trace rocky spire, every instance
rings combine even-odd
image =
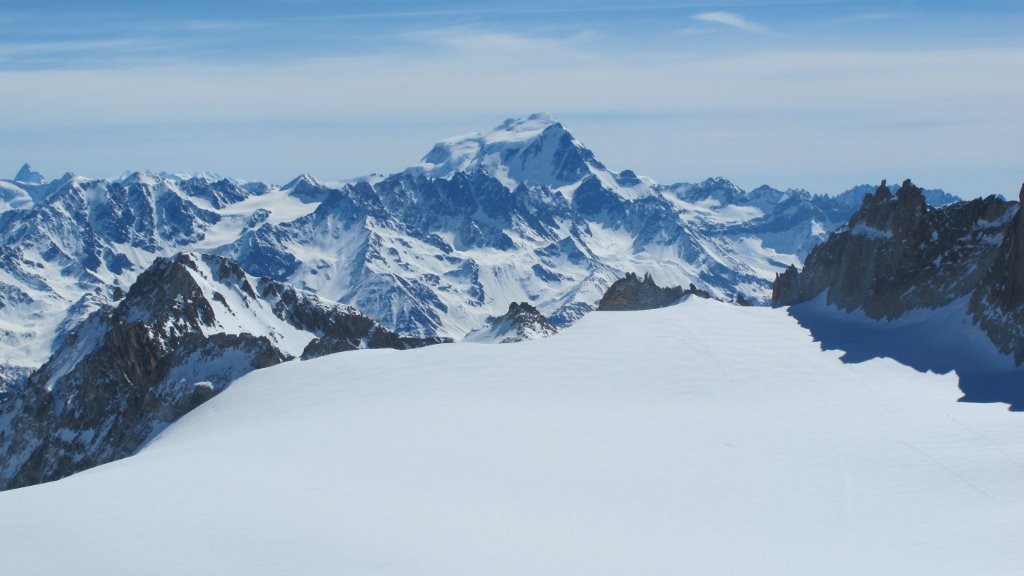
[[[14,178],[14,181],[29,184],[45,184],[46,180],[43,175],[33,170],[29,163],[24,163]]]

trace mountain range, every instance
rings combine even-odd
[[[552,335],[594,309],[625,310],[666,306],[689,294],[742,304],[770,302],[773,279],[777,289],[831,231],[840,230],[872,197],[862,185],[834,198],[763,186],[748,192],[719,177],[694,184],[661,185],[630,170],[611,171],[554,117],[537,115],[506,121],[491,131],[441,141],[416,165],[395,174],[327,184],[305,174],[281,186],[203,175],[129,172],[116,179],[90,179],[68,174],[51,182],[27,165],[0,187],[5,203],[0,218],[0,489],[52,480],[135,452],[161,430],[247,372],[289,360],[363,348],[409,348],[461,339],[477,342],[513,342]],[[939,205],[957,201],[943,192],[917,190],[917,203]],[[884,185],[875,195],[893,193]]]
[[[92,179],[68,174],[50,181],[25,164],[13,180],[0,182],[0,386],[14,387],[49,358],[69,330],[129,287],[156,259],[184,252],[211,253],[234,259],[249,274],[272,279],[354,307],[393,331],[414,336],[461,338],[506,311],[511,302],[529,302],[556,326],[566,327],[595,306],[608,286],[626,273],[650,273],[660,285],[694,285],[722,299],[768,303],[775,274],[801,262],[810,249],[854,214],[866,189],[860,186],[834,197],[762,186],[747,192],[720,177],[698,183],[662,185],[629,170],[611,171],[554,117],[538,114],[506,121],[489,132],[448,139],[433,146],[420,163],[395,174],[327,184],[305,174],[281,186],[203,175],[131,172],[114,179]],[[956,200],[942,191],[927,191],[929,202],[941,204]]]

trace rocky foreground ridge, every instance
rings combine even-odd
[[[508,311],[503,315],[489,318],[484,327],[467,335],[466,341],[481,343],[510,343],[547,337],[558,333],[558,328],[536,308],[527,302],[512,302],[509,306]]]
[[[267,278],[256,279],[244,273],[236,262],[217,256],[184,253],[170,258],[157,258],[116,305],[103,305],[66,336],[51,359],[30,377],[24,387],[0,403],[0,490],[48,481],[133,454],[155,434],[247,372],[299,357],[308,358],[358,348],[412,348],[444,341],[438,338],[401,337],[350,307],[330,302]]]
[[[915,309],[934,309],[962,302],[973,323],[983,331],[1001,353],[1012,356],[1017,364],[1024,363],[1024,221],[1019,210],[1021,204],[994,196],[933,208],[926,203],[922,190],[907,179],[894,195],[883,181],[874,194],[866,195],[861,206],[846,225],[810,252],[801,271],[792,265],[773,282],[772,304],[779,307],[809,301],[823,294],[827,303],[845,311],[860,310],[871,319],[895,319]]]
[[[624,277],[613,283],[604,294],[597,307],[597,311],[627,311],[646,310],[666,307],[678,302],[685,296],[690,294],[703,298],[710,298],[710,293],[705,290],[698,289],[692,282],[685,291],[681,286],[667,287],[659,287],[648,272],[642,280],[636,273],[627,273]]]

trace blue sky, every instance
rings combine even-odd
[[[439,138],[492,128],[505,118],[543,110],[555,114],[613,170],[629,168],[668,183],[724,175],[747,189],[762,184],[835,194],[857,183],[907,178],[968,197],[998,193],[1013,197],[1024,179],[1024,158],[1018,136],[1024,132],[1024,10],[1018,1],[810,1],[766,2],[575,1],[327,2],[315,0],[181,1],[171,3],[0,1],[0,171],[14,172],[25,160],[52,177],[66,171],[105,178],[130,169],[213,172],[280,183],[303,171],[327,180],[398,170],[417,161]]]

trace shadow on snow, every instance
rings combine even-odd
[[[789,314],[811,333],[823,350],[838,350],[844,352],[840,359],[847,363],[858,363],[877,358],[889,358],[921,372],[929,371],[941,374],[956,371],[963,396],[960,401],[985,403],[998,402],[1007,403],[1011,411],[1024,411],[1024,367],[1016,367],[1009,357],[999,354],[983,333],[973,325],[966,313],[966,299],[936,310],[914,311],[894,321],[878,321],[870,319],[858,312],[845,313],[824,304],[824,296],[815,300],[790,307]]]

